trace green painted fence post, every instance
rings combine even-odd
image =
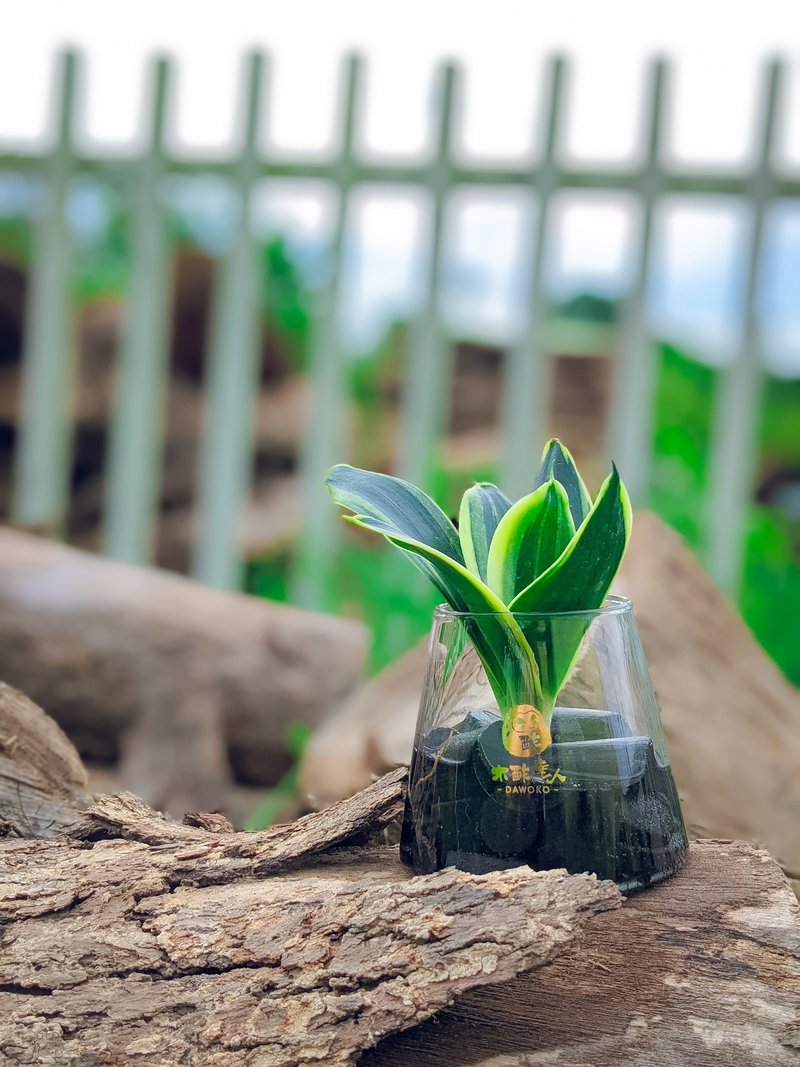
[[[452,358],[449,342],[443,331],[439,303],[446,196],[452,184],[451,139],[452,116],[458,73],[453,64],[447,64],[440,73],[441,89],[436,127],[436,151],[430,167],[427,183],[432,198],[431,243],[424,305],[420,317],[412,326],[409,345],[401,422],[398,471],[401,476],[417,485],[429,488],[435,464],[435,452],[441,436],[448,407]]]
[[[260,322],[260,297],[255,247],[250,224],[251,192],[260,170],[258,142],[264,61],[260,54],[253,54],[249,59],[243,143],[234,176],[238,198],[238,217],[233,245],[219,269],[214,295],[204,434],[201,446],[199,494],[199,526],[193,561],[193,574],[202,581],[217,588],[236,589],[241,585],[241,561],[237,534],[251,476],[253,412],[257,384]]]
[[[530,491],[534,460],[545,436],[549,412],[550,385],[549,354],[545,349],[542,336],[546,310],[544,287],[544,270],[546,261],[550,202],[559,185],[557,156],[563,89],[567,65],[562,57],[554,57],[549,63],[544,148],[541,162],[532,175],[531,184],[538,196],[539,210],[533,247],[530,304],[524,334],[508,353],[504,380],[501,485],[515,499]]]
[[[41,213],[35,229],[23,362],[21,409],[16,451],[12,517],[18,523],[36,526],[51,534],[60,534],[66,514],[71,463],[71,430],[69,410],[73,371],[73,345],[70,288],[72,264],[72,241],[66,214],[68,188],[74,164],[73,137],[75,91],[80,69],[79,56],[70,52],[61,54],[55,88],[56,132],[55,143],[40,172],[43,180]]]
[[[160,201],[160,186],[163,169],[164,138],[171,68],[163,58],[153,68],[149,146],[135,173],[131,276],[111,432],[106,482],[106,505],[104,531],[104,551],[110,557],[132,563],[147,563],[151,557],[159,501],[167,331],[168,286],[167,237]]]
[[[342,129],[338,157],[332,168],[332,177],[338,191],[338,200],[329,256],[329,275],[324,289],[317,301],[311,348],[310,385],[312,392],[311,416],[306,431],[299,464],[303,527],[298,541],[291,579],[291,600],[304,608],[324,609],[332,607],[331,585],[340,539],[340,521],[324,487],[324,478],[330,466],[344,458],[343,422],[347,400],[347,372],[338,329],[339,292],[344,263],[344,248],[350,192],[353,182],[353,145],[363,67],[358,56],[350,56],[347,63],[342,118]]]
[[[658,365],[655,347],[648,330],[646,300],[653,226],[654,207],[662,191],[660,153],[668,69],[663,61],[656,61],[650,69],[649,112],[647,118],[647,150],[639,188],[642,207],[642,217],[633,286],[623,305],[619,352],[615,361],[613,393],[609,431],[610,453],[619,467],[635,506],[643,506],[647,500],[654,443],[653,434]]]

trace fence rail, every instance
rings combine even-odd
[[[713,418],[707,556],[709,568],[723,586],[735,592],[741,566],[743,521],[753,488],[762,363],[756,307],[765,213],[778,198],[800,198],[800,177],[778,173],[773,161],[773,137],[783,81],[782,65],[775,61],[764,68],[760,110],[761,141],[755,166],[739,173],[706,173],[668,167],[662,157],[663,119],[668,107],[670,67],[660,60],[649,68],[642,163],[629,169],[565,167],[558,154],[568,65],[561,57],[551,60],[547,73],[544,150],[534,166],[505,168],[460,164],[452,150],[453,117],[461,87],[460,70],[443,66],[434,122],[436,135],[434,156],[424,163],[370,162],[357,158],[354,135],[362,92],[362,63],[352,57],[345,67],[338,149],[327,161],[271,159],[256,144],[267,64],[259,53],[248,57],[239,151],[229,159],[169,156],[164,137],[171,105],[172,63],[162,58],[153,63],[148,92],[149,134],[139,159],[77,153],[74,142],[76,87],[81,80],[81,57],[70,52],[59,57],[55,89],[56,137],[47,151],[38,154],[0,149],[0,168],[39,176],[46,194],[36,226],[25,337],[23,395],[13,500],[13,519],[52,528],[64,514],[70,464],[69,398],[71,378],[69,286],[72,246],[64,208],[70,179],[77,174],[123,174],[133,187],[133,262],[110,442],[103,549],[115,558],[142,563],[150,558],[156,513],[167,352],[166,284],[168,257],[159,196],[161,180],[171,174],[224,175],[237,192],[236,237],[219,270],[213,304],[206,419],[199,477],[199,533],[193,559],[194,574],[212,586],[234,587],[240,582],[235,523],[251,477],[251,404],[255,395],[259,315],[254,242],[247,218],[255,184],[269,179],[324,179],[338,191],[327,287],[320,297],[311,362],[315,410],[300,461],[305,520],[294,592],[299,603],[318,605],[336,536],[335,515],[318,488],[330,463],[341,456],[341,412],[346,370],[336,328],[344,238],[352,189],[362,183],[398,183],[428,188],[433,204],[425,295],[409,353],[398,465],[403,475],[425,484],[442,427],[451,371],[449,347],[439,310],[444,210],[454,186],[524,187],[538,198],[538,223],[530,238],[533,265],[528,321],[507,359],[502,420],[502,478],[510,494],[525,491],[529,455],[543,436],[549,403],[544,283],[552,198],[560,189],[628,191],[642,206],[634,282],[624,302],[616,355],[609,443],[636,501],[645,499],[652,448],[655,355],[644,323],[654,213],[663,197],[674,194],[741,197],[752,206],[741,339],[735,359],[725,371]]]

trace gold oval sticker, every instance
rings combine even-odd
[[[503,742],[508,752],[515,757],[531,757],[539,754],[549,747],[552,740],[550,730],[541,713],[533,705],[521,704],[512,708],[503,724]]]

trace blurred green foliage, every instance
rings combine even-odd
[[[20,264],[27,264],[30,258],[31,242],[31,231],[29,219],[18,216],[0,216],[0,253],[5,257]]]
[[[654,434],[654,449],[651,470],[650,505],[696,549],[702,548],[703,521],[704,517],[702,504],[706,493],[715,373],[713,369],[686,356],[674,347],[666,344],[659,346],[659,375],[656,399]]]
[[[657,397],[654,457],[652,471],[651,506],[699,552],[703,550],[702,528],[708,481],[708,461],[714,396],[720,373],[667,344],[660,346],[660,373]],[[777,507],[766,504],[753,504],[749,514],[739,606],[744,618],[762,645],[794,683],[800,686],[800,650],[796,620],[800,618],[800,522]],[[800,381],[766,377],[765,383],[759,439],[759,476],[762,481],[775,472],[784,472],[800,488]]]
[[[752,508],[747,534],[745,572],[739,604],[743,617],[763,646],[794,684],[800,686],[800,642],[798,638],[798,621],[800,617],[800,568],[798,564],[796,530],[793,537],[791,525],[781,511],[764,507]]]

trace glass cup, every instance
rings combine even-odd
[[[435,609],[426,676],[419,710],[401,843],[401,857],[420,874],[451,866],[476,873],[526,864],[535,869],[566,868],[570,873],[589,871],[616,882],[624,892],[645,888],[673,874],[684,861],[689,847],[656,702],[629,599],[610,596],[598,611],[515,615],[536,655],[541,678],[564,676],[563,663],[572,663],[551,714],[537,707],[529,680],[514,680],[519,701],[502,715],[469,636],[481,617],[442,606]],[[507,672],[518,671],[519,658],[510,648],[505,660]]]

